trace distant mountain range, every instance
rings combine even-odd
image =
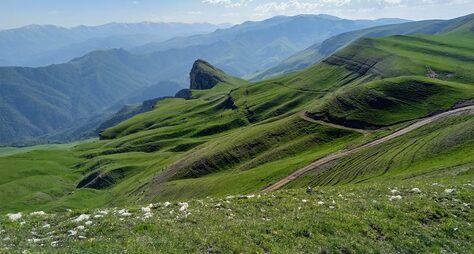
[[[225,29],[221,29],[212,33],[187,37],[179,37],[163,42],[151,43],[132,49],[133,54],[147,54],[154,53],[159,54],[161,58],[169,63],[167,73],[175,75],[173,81],[186,84],[188,80],[184,79],[194,60],[201,58],[209,61],[231,75],[242,77],[247,75],[273,66],[295,53],[315,43],[321,42],[333,36],[341,33],[370,27],[407,22],[407,20],[395,19],[363,20],[349,20],[327,15],[300,15],[296,16],[279,16],[257,22],[248,22]]]
[[[145,22],[141,23],[113,23],[97,26],[80,26],[71,28],[67,28],[49,25],[32,25],[19,28],[0,31],[0,66],[43,66],[58,63],[62,63],[96,50],[100,50],[118,48],[132,48],[146,43],[166,40],[176,36],[182,36],[203,33],[208,33],[220,28],[229,27],[225,24],[221,26],[204,23],[187,24],[181,23],[158,23]]]
[[[360,38],[376,38],[394,35],[434,34],[438,34],[451,29],[473,18],[474,14],[450,20],[432,20],[412,22],[408,22],[401,24],[396,24],[376,27],[343,33],[339,35],[330,38],[322,42],[318,42],[307,48],[291,56],[283,61],[279,64],[266,70],[247,76],[247,78],[254,81],[301,70],[319,62],[332,54],[338,50],[348,45],[352,42]]]

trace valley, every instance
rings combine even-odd
[[[102,132],[101,140],[74,147],[64,154],[77,162],[71,171],[66,164],[62,166],[67,179],[76,174],[72,184],[65,186],[59,199],[35,199],[33,195],[49,195],[50,190],[40,188],[31,192],[27,204],[32,208],[87,207],[90,200],[96,206],[187,198],[197,198],[259,191],[275,183],[311,163],[341,150],[353,149],[367,143],[376,147],[360,151],[356,148],[348,158],[336,158],[343,161],[386,145],[379,144],[380,140],[392,143],[405,137],[399,134],[414,135],[445,119],[434,122],[423,120],[410,127],[410,123],[431,115],[437,120],[438,113],[449,110],[463,101],[467,103],[473,98],[474,88],[471,83],[474,78],[468,70],[474,67],[468,53],[464,58],[455,52],[473,52],[471,32],[465,33],[473,25],[471,20],[442,35],[402,36],[359,40],[320,63],[298,73],[279,78],[253,83],[229,76],[205,61],[197,61],[193,67],[191,84],[213,80],[208,86],[193,85],[190,98],[166,98],[157,102],[153,110],[138,115]],[[470,142],[472,135],[467,134],[460,144],[450,143],[445,148],[454,152]],[[427,78],[426,63],[438,73],[447,73],[445,78]],[[35,152],[19,156],[3,157],[0,161],[11,164],[23,156],[34,158]],[[367,171],[342,180],[353,181],[375,172]],[[331,178],[324,179],[319,172],[317,183],[332,183]],[[302,178],[304,183],[314,174],[310,172]],[[331,170],[323,170],[324,177],[331,177]],[[314,121],[299,117],[302,112]],[[420,127],[420,122],[427,125],[413,131],[413,126]],[[337,164],[337,170],[344,170],[344,164]],[[48,156],[49,151],[43,151],[41,156]],[[453,53],[435,54],[440,51]],[[414,134],[404,132],[412,129]]]

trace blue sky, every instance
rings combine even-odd
[[[143,21],[162,22],[181,22],[240,23],[246,20],[259,20],[278,15],[315,14],[324,13],[352,19],[371,19],[387,17],[396,17],[417,20],[439,18],[445,19],[465,15],[474,12],[474,0],[0,0],[0,29],[12,28],[32,24],[52,24],[69,27],[82,24],[87,25],[95,25],[113,22],[139,22]]]

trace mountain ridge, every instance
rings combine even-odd
[[[459,18],[448,20],[429,20],[409,22],[400,24],[389,25],[364,29],[358,31],[354,31],[341,34],[328,39],[320,43],[317,43],[300,52],[286,59],[279,64],[264,71],[258,72],[246,77],[251,80],[256,81],[275,76],[289,73],[303,69],[317,63],[357,39],[365,37],[370,38],[374,38],[391,35],[430,34],[436,34],[443,33],[447,30],[451,30],[455,29],[456,24],[463,24],[467,21],[474,19],[474,14],[470,14]]]
[[[222,27],[205,23],[186,24],[184,23],[109,23],[104,25],[94,26],[79,26],[68,28],[51,25],[31,25],[23,27],[4,30],[0,31],[0,57],[5,62],[2,66],[23,66],[36,67],[65,62],[95,50],[126,47],[131,48],[152,41],[159,41],[169,39],[175,36],[211,32]]]

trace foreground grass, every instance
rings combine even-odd
[[[474,219],[472,211],[474,198],[472,173],[465,172],[453,178],[433,178],[385,183],[378,183],[315,188],[312,194],[307,194],[304,189],[288,190],[272,193],[221,198],[208,198],[180,203],[156,203],[151,209],[136,207],[125,211],[118,208],[95,210],[74,211],[43,215],[24,215],[14,222],[5,216],[0,216],[0,252],[7,253],[99,253],[190,253],[325,253],[329,252],[356,253],[473,253],[473,227]],[[81,221],[74,221],[82,214],[86,214]],[[399,196],[401,200],[389,200],[393,196]],[[421,193],[414,192],[412,188],[419,188]]]

